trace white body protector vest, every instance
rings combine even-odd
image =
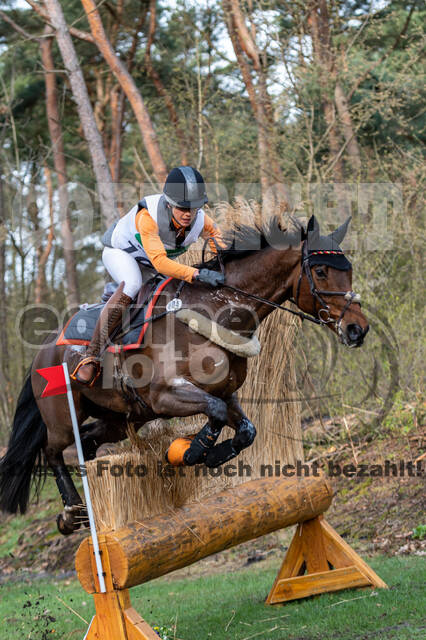
[[[171,226],[170,209],[163,194],[159,194],[145,197],[117,222],[111,234],[111,246],[125,251],[144,265],[153,267],[142,245],[142,241],[135,222],[137,214],[142,208],[146,208],[149,214],[158,225],[159,235],[164,245],[168,257],[173,259],[185,252],[191,244],[199,238],[204,228],[204,209],[199,209],[184,240],[180,245],[176,245],[176,235]]]

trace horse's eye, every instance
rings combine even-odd
[[[320,267],[321,268],[316,268],[315,271],[316,275],[320,278],[327,278],[327,275],[325,271]]]

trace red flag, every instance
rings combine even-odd
[[[36,370],[41,376],[47,380],[47,384],[42,394],[41,398],[63,394],[67,392],[67,388],[64,369],[62,365],[38,369]]]

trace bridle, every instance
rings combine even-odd
[[[353,302],[360,304],[361,300],[361,296],[353,291],[338,291],[318,290],[313,279],[309,262],[310,255],[315,255],[315,252],[309,254],[308,249],[307,239],[305,239],[302,246],[301,269],[296,290],[296,298],[289,300],[298,306],[301,284],[304,274],[307,277],[311,294],[313,298],[313,313],[309,314],[291,309],[277,303],[273,302],[254,294],[249,293],[231,285],[223,284],[222,287],[226,288],[267,305],[277,308],[322,326],[334,325],[339,337],[345,341],[345,336],[341,327],[341,323],[346,312]],[[345,298],[346,302],[337,321],[330,317],[330,306],[323,300],[322,296],[341,296]],[[202,262],[205,262],[204,258],[206,246],[209,240],[213,240],[216,247],[218,261],[222,273],[225,277],[225,270],[221,254],[221,248],[214,238],[207,238],[204,244],[202,255]],[[319,253],[336,254],[343,255],[342,251],[328,251]],[[316,312],[315,303],[315,299],[319,302],[321,306],[318,312]]]
[[[312,276],[310,261],[310,257],[318,254],[337,255],[343,255],[343,252],[339,250],[319,251],[313,251],[309,254],[307,240],[305,239],[302,246],[302,250],[301,269],[296,290],[296,297],[294,303],[298,306],[301,285],[304,274],[308,281],[310,292],[313,298],[313,317],[317,316],[321,324],[325,325],[330,324],[334,324],[338,334],[344,336],[341,327],[341,323],[346,312],[353,302],[360,304],[361,300],[361,296],[353,291],[341,291],[319,290],[316,286]],[[337,320],[331,318],[329,305],[325,302],[322,296],[340,296],[345,298],[346,302]],[[318,312],[316,312],[315,301],[318,301],[320,305]]]

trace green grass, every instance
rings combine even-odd
[[[6,522],[0,525],[0,558],[16,551],[18,539],[22,536],[27,535],[26,528],[30,526],[33,531],[38,523],[39,525],[48,523],[48,531],[40,542],[41,548],[48,539],[57,536],[56,515],[62,510],[62,504],[54,478],[49,474],[42,490],[39,504],[36,504],[35,499],[31,497],[29,510],[25,515],[17,514],[8,518]],[[81,480],[75,479],[77,490],[81,491]]]
[[[373,567],[389,585],[391,589],[372,591],[368,589],[349,590],[293,602],[283,606],[266,607],[263,602],[278,568],[262,568],[257,565],[222,575],[183,580],[167,580],[163,578],[131,590],[133,607],[153,626],[158,625],[162,630],[163,637],[185,640],[242,640],[250,638],[264,640],[418,640],[426,637],[426,622],[423,615],[426,608],[424,583],[425,571],[424,559],[416,557],[376,557],[370,562]],[[56,581],[50,578],[26,584],[19,583],[0,586],[0,640],[30,639],[43,640],[54,638],[84,640],[86,624],[66,607],[71,608],[88,622],[94,613],[92,598],[83,591],[75,580]]]
[[[51,536],[56,535],[57,531],[56,524],[56,518],[53,514],[60,508],[60,500],[58,500],[58,492],[53,478],[48,477],[42,491],[42,497],[39,507],[32,504],[30,510],[24,515],[15,515],[7,520],[6,524],[0,525],[0,557],[5,556],[15,551],[18,539],[25,534],[26,527],[35,523],[42,523],[48,516],[51,520]]]

